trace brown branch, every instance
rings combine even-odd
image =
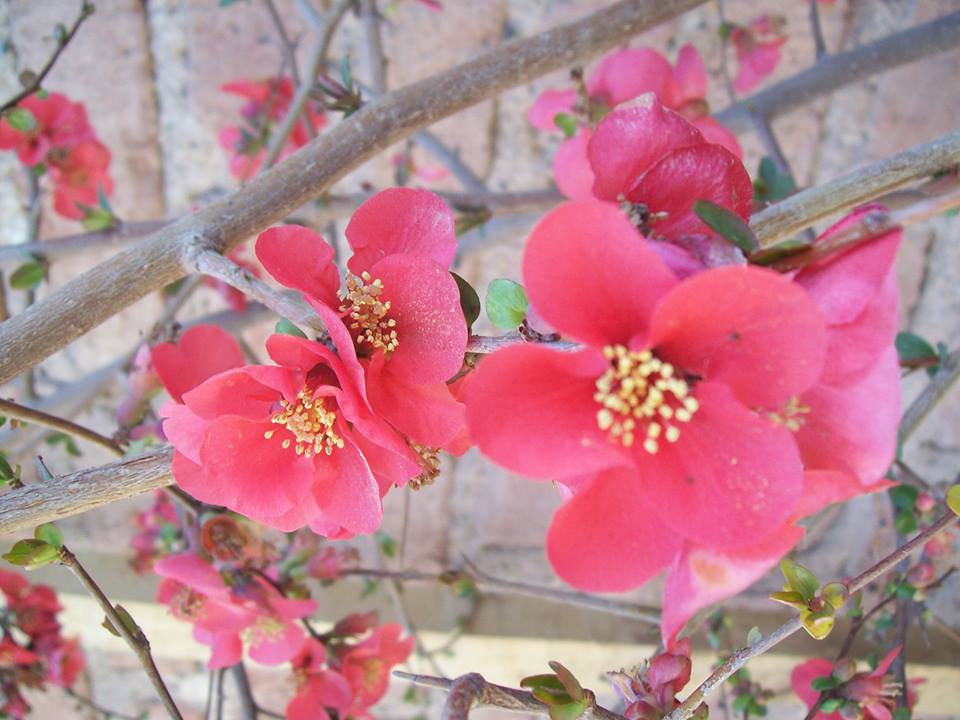
[[[88,469],[62,476],[57,476],[44,482],[13,490],[0,497],[0,534],[31,529],[37,525],[78,514],[124,499],[166,486],[173,482],[170,466],[173,454],[172,447],[139,456],[133,459]]]
[[[59,551],[59,561],[72,572],[100,606],[107,616],[110,623],[137,656],[169,715],[176,720],[183,719],[157,668],[150,651],[150,643],[139,627],[135,623],[133,628],[128,627],[116,609],[97,584],[69,549],[64,545]]]
[[[623,0],[574,23],[555,28],[532,37],[510,41],[465,63],[391,93],[359,110],[274,168],[258,176],[232,194],[172,224],[140,242],[135,250],[124,251],[67,283],[35,305],[0,325],[0,383],[6,382],[150,292],[176,280],[188,271],[182,252],[200,237],[224,253],[242,240],[285,217],[380,151],[414,132],[511,87],[614,47],[623,40],[702,2],[697,0]]]
[[[549,707],[535,698],[531,693],[524,691],[489,683],[478,673],[467,674],[453,680],[398,671],[393,671],[394,676],[424,686],[443,690],[449,693],[442,716],[443,720],[464,720],[473,707],[495,707],[515,712],[521,712],[541,716],[549,716]],[[579,716],[578,720],[623,720],[623,716],[593,704]]]
[[[70,28],[57,39],[57,46],[51,56],[42,68],[39,73],[32,77],[22,90],[13,97],[0,105],[0,114],[15,106],[24,99],[41,88],[43,82],[67,46],[76,34],[83,22],[95,12],[95,6],[91,3],[83,0],[79,14]]]
[[[952,169],[960,163],[960,131],[954,131],[935,140],[871,164],[816,187],[799,192],[774,205],[754,214],[750,223],[762,245],[769,246],[837,213],[844,211],[898,189],[919,179]]]
[[[0,399],[0,415],[16,418],[23,421],[43,426],[90,442],[122,457],[125,451],[123,447],[110,438],[69,420],[52,415],[36,409],[20,405],[11,401]]]
[[[4,246],[0,247],[0,263],[22,261],[26,253],[48,257],[57,257],[113,245],[122,245],[129,241],[143,237],[168,225],[170,221],[158,220],[151,221],[123,222],[107,230],[77,234],[50,239]]]
[[[960,178],[952,176],[948,178],[939,178],[924,185],[909,195],[911,203],[888,210],[880,209],[869,211],[855,224],[819,242],[809,250],[792,255],[771,265],[781,271],[793,270],[819,261],[830,255],[848,249],[877,237],[895,228],[908,226],[932,218],[960,205]],[[901,193],[893,193],[888,197],[894,201]],[[877,202],[885,205],[887,198],[880,197]]]
[[[219,279],[248,296],[259,301],[282,317],[309,330],[313,337],[321,337],[326,335],[326,329],[322,320],[300,297],[277,291],[234,262],[215,251],[198,248],[191,256],[191,265],[198,272]]]
[[[752,128],[751,113],[769,119],[785,114],[823,95],[831,93],[845,86],[934,54],[954,49],[960,39],[960,12],[955,12],[849,51],[824,56],[811,68],[749,97],[715,114],[717,120],[735,132],[746,132]]]
[[[800,616],[793,618],[769,635],[764,637],[754,645],[742,648],[733,654],[713,673],[679,706],[663,720],[686,720],[691,717],[707,696],[753,658],[768,651],[802,628]],[[849,596],[861,590],[915,552],[922,548],[925,543],[945,528],[959,519],[956,515],[949,511],[944,516],[920,533],[915,538],[899,548],[853,579],[843,581]]]

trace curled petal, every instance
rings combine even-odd
[[[555,180],[560,191],[568,198],[572,200],[592,199],[595,179],[587,154],[587,147],[592,134],[589,128],[582,128],[575,136],[562,142],[557,150],[552,164]]]
[[[596,178],[594,193],[599,198],[614,201],[634,187],[646,172],[670,152],[680,148],[703,143],[703,137],[697,129],[677,113],[663,107],[654,94],[648,93],[608,114],[597,126],[588,146],[588,156]]]

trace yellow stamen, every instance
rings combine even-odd
[[[346,280],[346,291],[342,295],[343,304],[339,307],[341,312],[349,312],[350,321],[349,326],[353,332],[357,346],[369,346],[371,351],[382,350],[387,357],[397,348],[399,342],[396,329],[396,320],[387,317],[391,305],[391,301],[382,301],[378,299],[384,290],[381,279],[372,280],[370,274],[365,271],[358,277],[348,273]]]
[[[271,422],[280,425],[294,435],[293,441],[288,437],[281,442],[282,448],[287,449],[293,444],[296,454],[309,458],[314,454],[324,453],[329,456],[335,448],[344,448],[344,440],[333,430],[337,416],[334,411],[326,409],[324,398],[313,398],[306,388],[299,393],[295,402],[281,400],[281,409],[272,416]],[[275,431],[271,430],[264,433],[265,438],[270,439]]]

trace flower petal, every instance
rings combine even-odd
[[[571,113],[576,100],[576,89],[559,90],[549,90],[539,93],[533,105],[527,112],[527,120],[536,128],[543,131],[560,131],[554,120],[558,113]]]
[[[712,269],[686,279],[665,297],[657,307],[651,325],[651,344],[663,359],[712,381],[727,383],[745,405],[779,409],[792,397],[809,388],[817,379],[823,366],[825,329],[822,317],[808,294],[786,278],[772,271],[753,267],[729,267]]]
[[[248,650],[250,658],[262,664],[271,666],[280,664],[291,660],[300,650],[306,638],[305,632],[297,623],[286,623],[279,634],[264,634],[259,640],[251,643]]]
[[[670,152],[688,145],[703,143],[703,137],[697,129],[677,113],[665,108],[651,92],[608,114],[597,126],[588,146],[588,156],[596,178],[594,193],[599,198],[614,201],[634,187],[643,175]]]
[[[649,48],[625,48],[611,53],[603,58],[591,73],[587,81],[587,91],[591,98],[601,100],[609,106],[613,107],[647,93],[654,93],[665,103],[667,99],[669,86],[672,82],[673,69],[668,61],[658,52]]]
[[[865,484],[872,484],[885,474],[896,452],[900,405],[899,365],[896,350],[891,346],[868,372],[858,380],[846,386],[818,385],[801,396],[801,402],[811,408],[795,436],[804,462],[809,469],[837,470],[855,475]]]
[[[680,537],[660,522],[661,512],[647,501],[643,483],[634,468],[619,468],[600,473],[556,512],[547,535],[546,546],[548,558],[559,576],[574,587],[593,592],[624,591],[641,585],[662,570],[683,546]]]
[[[382,507],[378,485],[364,457],[348,437],[343,448],[336,448],[330,456],[316,456],[316,475],[313,496],[324,517],[353,533],[371,533],[379,529],[382,518]]]
[[[596,378],[608,367],[606,361],[594,350],[566,353],[535,346],[514,346],[501,350],[482,360],[464,391],[470,435],[484,454],[509,469],[537,478],[560,478],[588,473],[630,461],[622,449],[609,443],[597,425],[596,414],[599,406],[593,398]]]
[[[178,452],[183,454],[194,463],[200,463],[200,451],[205,433],[210,421],[195,414],[188,406],[170,401],[161,406],[160,414],[163,419],[163,432],[165,436]]]
[[[706,142],[673,150],[645,172],[639,183],[626,193],[627,200],[645,205],[651,213],[666,213],[666,218],[651,220],[651,235],[671,239],[686,235],[714,233],[692,210],[696,200],[707,200],[727,209],[744,219],[748,219],[752,209],[753,187],[748,173],[739,158],[723,147]]]
[[[707,75],[703,60],[697,48],[691,44],[686,44],[680,48],[672,75],[672,84],[668,98],[663,99],[664,103],[671,107],[680,107],[685,101],[703,99],[707,94]]]
[[[593,187],[596,180],[587,155],[587,147],[592,134],[590,128],[582,128],[575,136],[563,141],[558,147],[553,160],[552,167],[558,189],[568,198],[572,200],[583,200],[593,198]]]
[[[308,297],[335,306],[338,302],[337,294],[340,284],[339,274],[334,259],[334,250],[321,235],[306,227],[295,225],[287,225],[270,228],[259,235],[256,242],[256,256],[270,274],[284,286],[298,290]]]
[[[817,702],[820,696],[820,691],[813,689],[811,685],[814,679],[828,677],[832,674],[834,662],[823,658],[814,658],[804,662],[794,668],[790,678],[792,687],[796,695],[810,708]],[[817,717],[821,718],[835,715],[839,717],[839,713],[827,715],[818,712]]]
[[[462,367],[467,340],[467,328],[460,302],[459,288],[450,272],[430,258],[412,255],[394,255],[378,261],[370,270],[372,276],[382,281],[384,290],[381,297],[391,303],[388,317],[396,321],[398,346],[387,360],[391,373],[412,383],[422,384],[445,381],[454,376]]]
[[[745,547],[721,551],[689,545],[675,559],[667,573],[663,596],[661,620],[661,635],[666,646],[671,648],[677,634],[695,613],[708,605],[730,597],[744,590],[760,578],[795,546],[804,535],[804,529],[788,523],[759,542]]]
[[[803,479],[802,468],[795,443],[789,431],[778,427],[741,405],[726,386],[710,382],[700,382],[694,392],[701,406],[689,422],[682,424],[679,439],[674,443],[661,443],[658,452],[652,455],[639,447],[635,454],[650,502],[660,509],[661,519],[676,532],[698,544],[715,548],[733,548],[746,545],[780,527],[793,513],[801,494]]]
[[[534,229],[528,240],[523,260],[523,280],[530,300],[545,320],[565,336],[599,347],[616,343],[626,344],[630,339],[646,332],[654,305],[677,283],[672,273],[615,206],[597,201],[581,201],[564,204],[548,213]]]
[[[245,362],[244,354],[236,339],[220,327],[209,325],[199,325],[184,332],[177,343],[161,343],[151,348],[151,359],[154,369],[172,398],[178,402],[182,401],[182,395],[209,378],[226,370],[243,366]]]
[[[457,243],[452,212],[443,199],[430,191],[405,188],[392,188],[376,194],[359,206],[345,229],[345,234],[354,253],[348,262],[349,270],[357,275],[370,268],[379,260],[392,254],[421,255],[430,257],[444,268],[449,268],[455,254]]]
[[[224,415],[234,415],[254,420],[267,418],[271,415],[282,396],[292,400],[303,386],[303,375],[292,369],[269,366],[249,366],[218,374],[183,395],[183,401],[195,414],[203,418],[214,419]]]

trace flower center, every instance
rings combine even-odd
[[[285,628],[285,624],[277,618],[271,617],[259,617],[255,623],[242,630],[240,634],[243,641],[250,645],[256,646],[266,641],[275,640],[283,634]]]
[[[440,475],[441,463],[438,452],[438,448],[421,445],[414,442],[410,442],[411,448],[417,453],[419,464],[422,470],[421,474],[408,480],[408,486],[413,490],[419,490],[428,485],[432,485]]]
[[[777,425],[782,425],[792,432],[797,432],[805,423],[806,419],[804,415],[809,414],[812,409],[808,406],[800,403],[798,397],[794,396],[788,400],[786,405],[778,412],[772,412],[768,413],[768,417]]]
[[[371,351],[382,350],[387,357],[398,347],[396,320],[387,317],[391,306],[391,301],[381,301],[380,296],[384,290],[380,279],[372,280],[370,274],[365,271],[358,277],[349,273],[346,278],[346,291],[342,297],[344,302],[340,308],[340,312],[349,312],[351,330],[354,330],[357,346],[368,345]]]
[[[335,412],[326,408],[323,398],[312,398],[306,387],[298,395],[296,401],[292,403],[284,399],[280,401],[281,409],[272,416],[271,422],[280,425],[294,435],[294,442],[289,437],[282,440],[284,450],[294,444],[296,453],[309,458],[313,453],[318,455],[322,452],[329,456],[335,448],[344,448],[344,441],[333,429],[337,417]],[[264,432],[264,437],[269,440],[275,435],[275,429]]]
[[[657,358],[648,349],[637,353],[621,345],[604,347],[603,353],[612,366],[596,380],[596,392],[593,397],[602,407],[597,412],[597,423],[601,430],[607,432],[609,440],[630,448],[639,437],[645,450],[655,455],[659,449],[661,437],[670,443],[676,442],[680,435],[679,424],[688,422],[699,408],[699,402],[692,396],[688,382],[676,376],[674,366]]]

